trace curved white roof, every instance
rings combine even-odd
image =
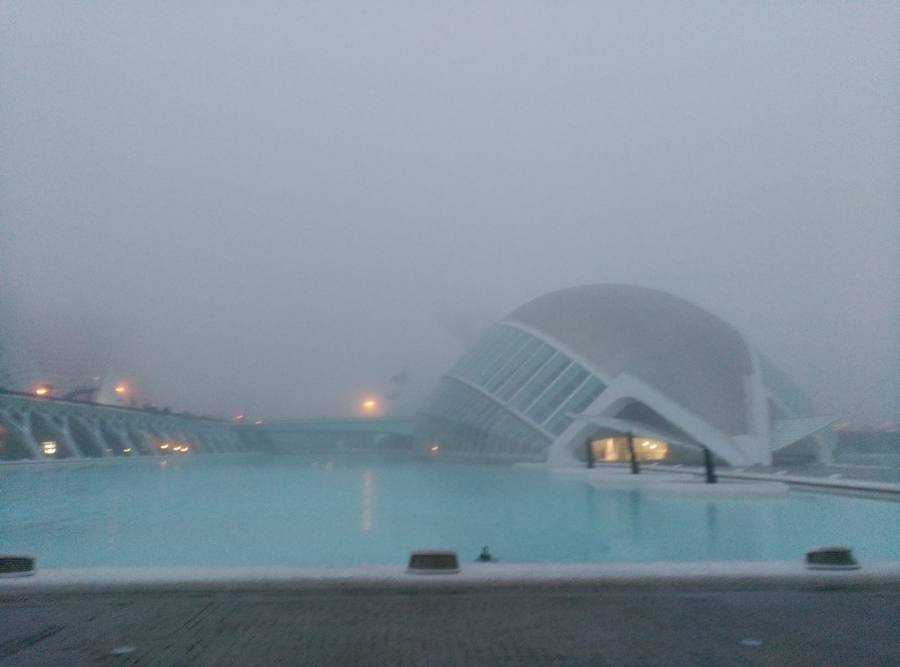
[[[753,363],[749,346],[736,329],[709,312],[687,301],[657,290],[627,285],[605,284],[579,286],[546,294],[513,311],[505,320],[524,324],[557,340],[592,363],[610,378],[625,372],[645,382],[723,432],[732,435],[747,433],[749,429],[745,377],[753,373]]]

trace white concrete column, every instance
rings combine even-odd
[[[106,445],[96,426],[88,419],[80,415],[70,415],[67,419],[67,429],[73,440],[77,443],[74,426],[78,425],[86,435],[91,447],[95,451],[100,452],[101,457],[105,455]],[[83,456],[89,456],[83,448],[79,445]]]
[[[157,454],[156,448],[146,424],[140,423],[132,427],[132,431],[139,442],[135,442],[135,451],[138,455],[154,455]],[[148,452],[146,454],[142,451],[142,447]]]
[[[0,417],[3,421],[5,427],[16,435],[25,445],[31,454],[33,460],[39,460],[43,458],[42,453],[35,438],[34,437],[30,427],[28,414],[26,411],[25,415],[17,420],[11,413],[0,413]]]
[[[61,415],[49,416],[44,420],[56,435],[57,439],[69,452],[72,457],[77,458],[84,458],[84,454],[70,433],[65,416]]]

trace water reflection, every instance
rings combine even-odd
[[[374,502],[374,472],[371,470],[364,470],[361,474],[362,486],[361,484],[362,495],[361,527],[363,531],[370,531],[373,526]]]
[[[706,519],[709,553],[714,553],[717,545],[718,522],[717,509],[716,504],[709,501],[706,505]]]
[[[147,457],[81,465],[13,466],[0,470],[0,552],[35,553],[46,567],[80,567],[98,565],[222,565],[403,563],[410,550],[434,545],[452,547],[472,558],[485,543],[502,561],[602,561],[799,559],[808,547],[837,543],[850,543],[862,561],[900,558],[900,542],[888,527],[900,523],[900,503],[813,494],[793,494],[777,498],[715,498],[666,495],[638,489],[595,487],[579,478],[534,470],[497,467],[419,465],[401,462],[335,461],[329,472],[326,457],[315,458],[315,466],[298,457],[169,457],[167,462]]]
[[[630,519],[631,533],[633,542],[637,543],[641,543],[642,533],[642,524],[641,520],[642,506],[641,490],[630,490],[628,493],[628,515]]]

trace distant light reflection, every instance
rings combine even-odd
[[[374,506],[374,472],[371,470],[366,470],[362,472],[362,502],[361,527],[363,531],[367,531],[371,530],[373,526]]]

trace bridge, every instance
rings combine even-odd
[[[242,437],[256,448],[279,452],[325,451],[385,451],[408,450],[412,447],[414,424],[413,418],[395,417],[377,418],[321,418],[272,421],[261,424],[248,424],[238,427]]]
[[[18,392],[0,391],[0,461],[31,460],[35,461],[68,458],[100,458],[118,456],[154,456],[189,453],[222,453],[246,451],[250,448],[230,423],[219,420],[169,412],[116,406],[48,397],[40,397]]]

